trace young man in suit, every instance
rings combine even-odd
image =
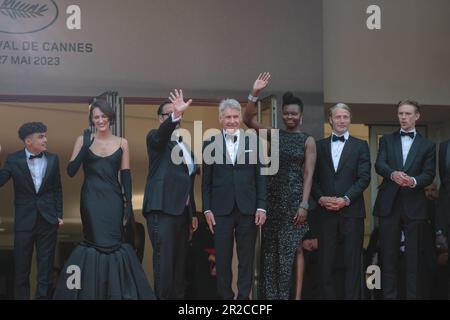
[[[336,290],[333,278],[333,273],[336,259],[342,259],[344,264],[344,299],[361,299],[361,273],[362,263],[361,258],[364,235],[364,229],[365,207],[363,193],[370,183],[370,169],[371,169],[369,148],[367,142],[356,138],[350,135],[348,129],[351,122],[351,110],[346,104],[338,103],[329,109],[329,121],[333,131],[332,135],[317,142],[317,157],[313,187],[313,193],[320,206],[318,210],[319,218],[319,246],[321,290],[322,298],[327,299],[337,299]],[[336,257],[337,243],[342,241],[344,257]]]
[[[266,185],[265,178],[261,173],[261,164],[254,156],[258,155],[258,150],[250,150],[250,136],[245,134],[240,128],[241,120],[241,107],[238,101],[231,99],[224,99],[219,106],[219,120],[223,127],[222,132],[204,143],[202,191],[203,209],[209,229],[214,235],[214,243],[216,251],[216,266],[219,296],[224,299],[234,299],[232,288],[232,267],[233,243],[235,238],[239,263],[238,274],[238,299],[249,299],[252,283],[255,247],[257,228],[265,223],[266,215]],[[250,163],[252,156],[256,163]]]
[[[15,299],[25,300],[30,298],[30,290],[29,277],[34,246],[36,246],[37,254],[37,285],[35,299],[45,299],[52,298],[48,296],[51,284],[51,274],[53,267],[58,227],[63,224],[62,190],[60,177],[59,162],[58,156],[47,151],[46,126],[40,122],[30,122],[21,126],[18,133],[20,139],[24,142],[25,148],[9,155],[4,166],[0,171],[0,187],[4,185],[11,177],[14,182],[15,206],[15,228],[14,249],[15,271],[14,285],[15,291]]]
[[[397,281],[398,275],[398,261],[401,232],[403,230],[405,237],[406,269],[406,299],[421,299],[420,292],[418,285],[418,257],[423,227],[427,217],[427,203],[424,188],[433,182],[436,169],[436,151],[435,144],[417,132],[415,126],[420,117],[420,106],[416,101],[405,100],[398,103],[397,112],[400,128],[391,134],[385,135],[380,139],[378,155],[375,166],[376,172],[383,177],[383,181],[379,188],[374,210],[374,215],[379,216],[380,238],[380,246],[382,262],[381,270],[383,295],[385,299],[398,299]]]
[[[193,100],[184,101],[182,91],[175,90],[170,96],[169,100],[160,105],[157,112],[160,125],[159,129],[152,129],[147,136],[147,149],[149,161],[149,170],[145,190],[143,208],[143,213],[147,220],[147,225],[153,250],[154,285],[156,297],[161,300],[174,299],[183,299],[186,291],[185,265],[189,232],[189,226],[195,231],[198,225],[194,197],[194,180],[197,170],[193,156],[181,139],[175,140],[171,139],[173,133],[179,126],[184,113]],[[173,153],[184,158],[180,164],[172,158]]]

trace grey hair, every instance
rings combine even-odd
[[[330,106],[329,113],[329,118],[332,118],[333,112],[338,109],[343,109],[349,112],[351,116],[351,110],[349,106],[347,104],[343,103],[338,103],[331,107]]]
[[[226,108],[234,109],[239,111],[241,114],[241,106],[239,102],[237,100],[229,98],[226,98],[221,101],[219,105],[219,115],[220,117],[224,115],[223,114]]]

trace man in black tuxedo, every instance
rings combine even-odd
[[[235,298],[232,289],[232,269],[233,243],[235,238],[239,263],[238,272],[238,299],[249,299],[252,282],[256,236],[258,227],[264,224],[266,217],[266,185],[265,178],[261,173],[261,164],[257,158],[258,152],[258,143],[250,144],[250,137],[258,141],[256,136],[251,137],[240,130],[241,118],[241,107],[238,101],[231,99],[225,99],[219,105],[219,120],[223,127],[222,132],[204,143],[202,191],[203,209],[209,229],[214,235],[214,243],[216,251],[216,265],[219,297],[229,300]]]
[[[382,262],[381,268],[383,295],[385,299],[398,299],[398,290],[397,286],[399,250],[402,229],[405,235],[406,269],[406,299],[421,299],[418,284],[418,255],[423,227],[427,217],[427,203],[424,188],[433,182],[436,169],[436,151],[435,144],[418,133],[415,128],[416,122],[420,117],[419,105],[416,101],[405,100],[400,102],[397,107],[399,121],[401,129],[389,135],[385,135],[380,139],[378,155],[375,166],[376,172],[383,177],[383,181],[379,188],[374,210],[374,215],[379,216],[380,238],[380,246]]]
[[[171,299],[183,299],[186,291],[185,267],[189,232],[189,225],[194,232],[199,224],[195,215],[196,211],[194,197],[194,180],[197,170],[193,156],[181,139],[175,139],[177,133],[173,135],[174,139],[171,140],[172,135],[179,126],[183,114],[193,100],[184,101],[182,91],[175,90],[170,96],[169,100],[160,105],[157,112],[160,125],[159,129],[152,129],[147,136],[147,149],[149,161],[149,170],[145,190],[143,208],[143,213],[147,220],[147,225],[153,249],[154,287],[157,298],[162,300]]]
[[[361,285],[361,271],[362,265],[361,256],[363,247],[365,208],[363,193],[370,183],[370,169],[371,169],[369,148],[367,142],[351,136],[348,131],[351,120],[351,109],[345,104],[339,103],[330,108],[329,115],[329,121],[333,131],[332,135],[317,142],[317,157],[313,187],[313,194],[320,206],[318,210],[319,218],[319,245],[321,292],[323,299],[338,299],[332,273],[335,267],[337,243],[341,241],[343,246],[344,282],[344,299],[360,299],[362,290]]]
[[[15,293],[15,299],[25,300],[30,298],[30,290],[29,277],[34,246],[36,246],[37,254],[37,285],[35,299],[47,299],[51,285],[51,274],[53,266],[58,226],[63,225],[62,191],[59,167],[59,160],[57,155],[47,152],[46,126],[40,122],[30,122],[21,126],[18,133],[20,138],[24,143],[25,149],[8,155],[5,165],[0,170],[0,187],[4,185],[11,177],[14,182],[15,206],[15,234],[14,245],[15,277],[14,281]]]

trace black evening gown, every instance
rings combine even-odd
[[[303,193],[305,152],[308,134],[301,132],[290,133],[280,129],[279,134],[279,171],[273,176],[269,176],[267,189],[268,193],[267,204],[268,202],[267,219],[262,229],[260,299],[285,300],[291,298],[291,290],[294,284],[294,265],[297,248],[309,228],[307,223],[298,228],[294,226],[293,219],[302,200]]]
[[[54,299],[156,299],[143,269],[131,245],[123,242],[123,199],[118,174],[121,164],[122,149],[120,148],[109,156],[101,157],[90,151],[83,163],[85,180],[82,187],[80,208],[83,231],[83,240],[72,252],[61,273]],[[77,266],[81,272],[80,282],[81,288],[76,288],[76,282],[69,266]]]

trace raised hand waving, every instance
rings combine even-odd
[[[174,107],[175,117],[177,118],[182,115],[192,102],[192,99],[187,100],[189,101],[184,101],[183,95],[183,91],[181,89],[179,90],[175,89],[174,91],[170,93],[169,98]]]

